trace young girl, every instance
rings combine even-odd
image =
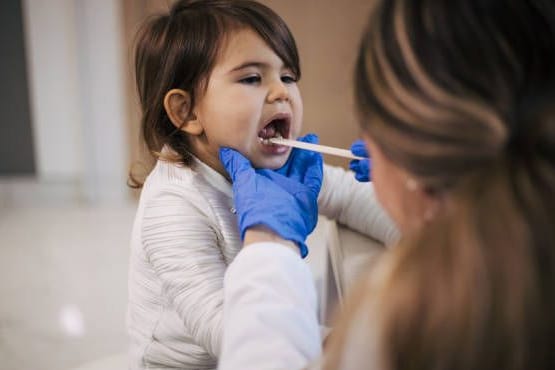
[[[303,107],[297,83],[300,77],[299,59],[294,39],[282,19],[267,7],[250,0],[177,1],[168,14],[149,20],[140,32],[136,52],[136,78],[143,113],[142,132],[149,150],[157,155],[158,161],[144,183],[133,231],[129,281],[128,327],[131,340],[131,368],[216,369],[222,334],[223,279],[226,268],[240,250],[241,244],[233,202],[231,184],[219,159],[219,149],[223,146],[239,150],[257,168],[278,169],[285,164],[291,151],[288,147],[264,144],[263,139],[279,135],[296,139],[301,131]],[[378,206],[371,187],[359,183],[345,170],[325,166],[324,183],[318,202],[320,213],[382,241],[394,238],[395,231]]]

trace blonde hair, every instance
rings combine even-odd
[[[406,235],[381,263],[385,272],[376,283],[359,286],[357,301],[340,320],[338,334],[331,340],[327,369],[339,368],[353,323],[352,316],[368,315],[371,336],[376,336],[381,369],[395,370],[420,369],[551,369],[555,366],[555,145],[555,6],[552,1],[524,0],[515,2],[472,0],[435,1],[379,0],[374,5],[361,46],[356,69],[356,95],[362,126],[388,158],[415,176],[431,191],[449,195],[450,205],[443,213],[411,235]],[[372,361],[364,352],[360,358]]]

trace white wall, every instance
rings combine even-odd
[[[78,76],[75,9],[73,0],[23,0],[25,30],[33,130],[36,151],[37,169],[39,177],[45,179],[73,179],[79,177],[84,172],[83,141],[78,83]]]
[[[70,198],[92,202],[126,201],[128,195],[125,185],[128,152],[125,137],[125,105],[123,71],[123,45],[120,2],[111,0],[23,0],[24,18],[30,87],[32,117],[38,176],[38,181],[44,185],[59,188],[54,191],[59,194],[61,188],[70,189]]]
[[[127,145],[125,132],[126,104],[124,96],[125,84],[123,66],[124,50],[122,16],[119,1],[109,0],[76,0],[77,19],[79,78],[81,109],[84,138],[85,163],[87,169],[84,176],[85,191],[89,198],[95,200],[118,200],[127,194],[125,186],[127,166]]]

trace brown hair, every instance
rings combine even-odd
[[[428,188],[448,195],[451,206],[412,235],[405,235],[397,247],[384,258],[381,278],[358,288],[357,309],[350,308],[373,322],[383,369],[469,370],[473,369],[555,369],[555,4],[549,0],[496,1],[492,0],[377,0],[374,5],[361,45],[356,70],[356,97],[363,128],[389,159],[415,176]],[[356,324],[344,315],[338,335],[332,340],[328,369],[339,368],[350,331]],[[377,312],[363,311],[371,305]]]
[[[191,107],[202,93],[226,36],[231,32],[243,28],[250,28],[257,33],[294,73],[296,78],[300,79],[301,71],[296,43],[285,22],[273,11],[264,5],[252,0],[181,0],[174,3],[168,14],[157,16],[148,20],[139,31],[135,51],[135,67],[136,83],[142,112],[141,133],[149,152],[156,157],[164,146],[168,146],[176,153],[175,157],[163,158],[189,166],[192,159],[189,147],[187,134],[174,126],[168,117],[164,108],[163,101],[165,94],[173,88],[183,89],[191,95]],[[130,174],[130,187],[141,187],[142,183]]]

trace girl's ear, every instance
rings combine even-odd
[[[203,133],[203,128],[200,122],[192,112],[190,93],[180,89],[172,89],[165,94],[164,101],[164,108],[171,122],[179,129],[191,135],[197,136]]]

